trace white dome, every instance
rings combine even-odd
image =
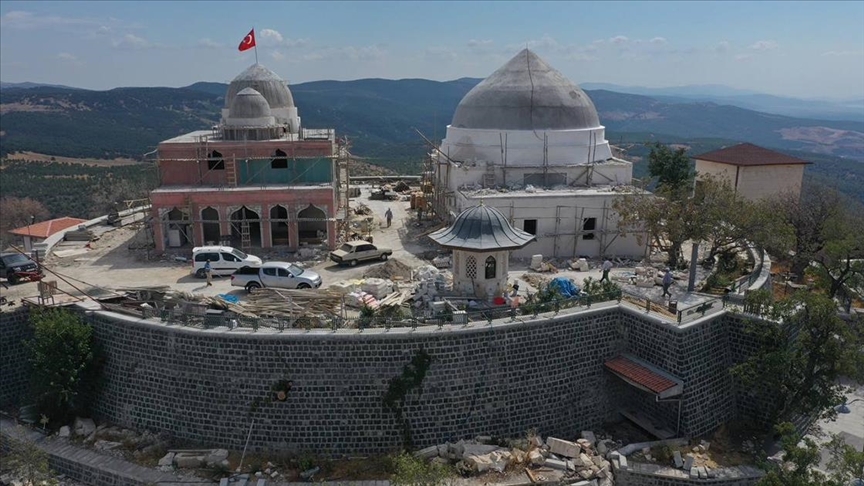
[[[259,64],[253,64],[232,80],[226,93],[225,102],[225,108],[230,108],[236,96],[246,88],[252,88],[265,98],[271,109],[295,107],[293,97],[284,80],[272,71]]]

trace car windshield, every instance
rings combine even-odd
[[[231,253],[235,256],[242,260],[248,259],[248,255],[241,251],[236,249],[233,249]]]
[[[2,258],[5,264],[10,265],[21,263],[25,263],[29,261],[29,258],[22,254],[12,254],[8,255],[4,255]]]
[[[351,252],[353,250],[353,246],[349,244],[345,243],[347,244],[343,244],[340,250],[347,252]]]
[[[296,265],[291,264],[293,265],[288,266],[290,271],[293,275],[298,276],[304,273],[304,269]]]

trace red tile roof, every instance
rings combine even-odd
[[[691,157],[695,159],[741,166],[779,165],[802,164],[810,164],[810,162],[748,143],[740,144],[708,152]]]
[[[629,380],[650,390],[656,393],[660,393],[677,385],[677,383],[652,371],[649,369],[623,356],[618,356],[605,362],[605,366],[614,372]]]
[[[60,218],[44,221],[27,226],[15,229],[9,231],[9,233],[21,236],[31,236],[37,238],[46,238],[53,234],[63,230],[86,222],[86,220],[68,217]]]

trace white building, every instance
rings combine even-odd
[[[643,257],[646,251],[646,239],[618,232],[617,215],[611,206],[616,198],[632,190],[632,163],[614,157],[592,101],[582,90],[526,48],[470,91],[459,104],[441,146],[432,155],[436,163],[436,194],[433,203],[437,212],[451,219],[481,201],[500,210],[514,226],[537,236],[537,242],[524,249],[514,251],[514,256],[524,257],[539,253],[547,257],[602,256]]]

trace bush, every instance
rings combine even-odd
[[[582,291],[587,294],[590,302],[597,302],[620,299],[622,295],[621,287],[617,284],[609,280],[599,281],[589,277],[583,280],[583,286]]]
[[[402,452],[397,456],[393,458],[393,467],[394,471],[390,478],[391,484],[395,486],[436,486],[444,484],[448,478],[452,475],[450,468],[445,465],[435,462],[428,462],[409,453]]]
[[[32,368],[31,377],[31,394],[41,414],[47,416],[52,423],[65,423],[76,407],[82,378],[92,369],[94,355],[92,343],[92,328],[81,320],[77,314],[63,309],[48,309],[32,312],[30,319],[33,329],[33,338],[26,343]]]

